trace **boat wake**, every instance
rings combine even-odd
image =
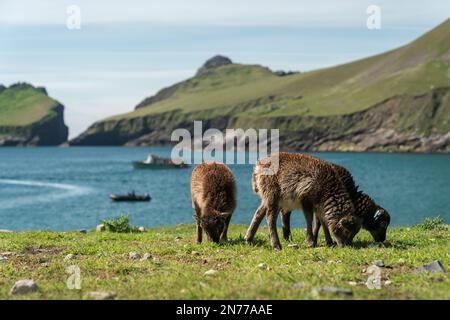
[[[50,202],[67,198],[79,196],[87,194],[91,192],[90,188],[67,184],[25,180],[0,179],[0,184],[26,186],[54,189],[56,190],[45,194],[45,196],[40,195],[19,197],[6,200],[0,201],[0,207],[3,209],[10,209],[19,206],[31,204],[38,202]]]

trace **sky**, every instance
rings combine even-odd
[[[450,15],[450,0],[418,1],[402,1],[329,0],[319,1],[282,0],[229,0],[225,1],[207,0],[122,1],[90,0],[0,0],[0,84],[8,85],[20,81],[26,81],[38,86],[45,86],[50,95],[66,106],[65,120],[70,129],[70,138],[75,137],[93,123],[109,116],[130,111],[142,100],[164,87],[192,76],[206,60],[216,54],[226,55],[238,63],[262,64],[274,70],[294,70],[305,71],[340,64],[382,52],[406,44],[446,20]],[[369,15],[366,10],[371,4],[380,7],[380,29],[370,30],[366,24]],[[69,29],[66,21],[74,16],[67,8],[75,4],[80,11],[80,29]]]

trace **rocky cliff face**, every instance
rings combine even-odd
[[[440,88],[418,96],[405,95],[393,97],[366,110],[346,115],[317,117],[305,116],[260,118],[228,116],[223,116],[205,120],[203,129],[214,128],[222,130],[229,128],[280,128],[280,147],[285,150],[338,151],[392,151],[415,152],[450,152],[450,134],[447,128],[450,123],[450,88]],[[145,117],[96,123],[79,137],[71,141],[71,145],[120,145],[135,146],[168,145],[173,143],[170,139],[172,131],[178,128],[187,128],[193,135],[193,121],[200,118],[200,114],[186,114],[177,111]]]
[[[68,128],[64,122],[64,106],[58,102],[48,97],[45,88],[37,88],[27,84],[17,84],[4,89],[0,93],[0,114],[3,118],[0,124],[0,146],[48,146],[59,145],[67,141],[68,135]],[[25,120],[31,114],[37,114],[36,117]],[[35,109],[40,108],[39,112]],[[30,101],[30,106],[27,101]]]

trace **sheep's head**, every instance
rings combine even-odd
[[[335,223],[333,229],[332,227],[333,234],[337,243],[341,247],[347,245],[351,245],[354,237],[359,232],[361,225],[359,218],[352,215],[345,216]]]
[[[203,229],[207,235],[208,239],[214,242],[220,242],[220,237],[225,227],[227,218],[231,216],[232,213],[226,212],[220,212],[214,211],[209,214],[205,215],[206,216],[200,218],[200,224]]]
[[[384,208],[377,206],[376,211],[366,217],[364,223],[364,228],[368,230],[371,234],[376,242],[384,242],[386,238],[387,229],[390,223],[390,216],[388,212]]]

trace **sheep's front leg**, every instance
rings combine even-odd
[[[197,240],[196,238],[198,244],[202,243],[202,228],[200,224],[198,222],[197,227]]]
[[[319,219],[318,219],[317,215],[314,215],[314,222],[313,239],[314,247],[317,246],[318,240],[318,236],[321,224]]]
[[[269,233],[271,241],[272,247],[277,250],[281,250],[281,246],[278,235],[276,226],[278,214],[279,209],[277,205],[273,204],[269,204],[266,208],[266,217],[269,229]]]
[[[197,235],[196,239],[197,243],[201,243],[202,241],[202,236],[201,217],[201,210],[199,206],[195,203],[193,201],[193,206],[195,211],[195,215],[194,217],[196,221],[197,225]]]
[[[261,204],[256,211],[254,215],[250,225],[246,233],[245,239],[247,243],[251,243],[253,240],[257,230],[265,214],[265,208],[263,204]]]
[[[231,218],[231,216],[227,217],[226,219],[224,228],[220,237],[220,241],[227,241],[227,233]]]
[[[282,209],[281,208],[282,227],[283,234],[283,238],[287,241],[290,241],[291,239],[291,232],[290,223],[291,211],[286,211]]]
[[[328,225],[323,221],[321,221],[321,225],[323,226],[324,233],[327,246],[334,246],[335,244],[331,236],[330,232],[328,228]]]

